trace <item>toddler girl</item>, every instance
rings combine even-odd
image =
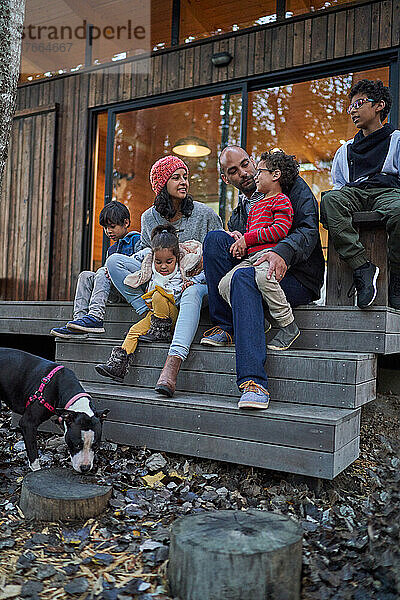
[[[128,371],[128,357],[135,352],[139,340],[146,342],[170,341],[172,330],[178,315],[178,306],[183,289],[193,284],[193,280],[186,279],[185,271],[180,263],[180,258],[182,254],[175,228],[170,224],[155,226],[151,234],[151,252],[143,261],[141,270],[129,275],[125,280],[126,284],[132,287],[138,287],[150,279],[146,292],[142,297],[149,307],[149,311],[144,318],[131,327],[122,345],[113,347],[110,357],[106,363],[96,365],[96,371],[100,374],[118,381],[122,382]],[[185,254],[190,253],[191,257],[186,263],[192,271],[196,263],[201,262],[201,244],[195,242],[199,247],[189,249]]]

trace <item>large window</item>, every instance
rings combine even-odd
[[[357,131],[347,114],[345,109],[349,102],[347,94],[356,81],[363,78],[380,79],[388,86],[389,70],[388,67],[341,75],[253,92],[249,94],[248,131],[248,151],[257,159],[264,151],[277,147],[296,156],[300,164],[300,174],[310,186],[319,201],[321,192],[332,188],[330,172],[333,157],[340,144],[353,137]],[[321,227],[323,246],[327,247],[327,232]]]
[[[219,177],[218,156],[224,145],[241,143],[242,95],[237,92],[147,108],[116,113],[113,137],[108,143],[112,151],[112,171],[108,176],[109,186],[107,192],[110,198],[121,201],[129,207],[132,219],[132,229],[140,230],[141,214],[152,205],[154,198],[149,182],[149,171],[154,161],[166,154],[180,154],[190,168],[190,192],[194,199],[209,204],[226,222],[237,203],[238,192],[233,187],[223,185]],[[355,82],[363,78],[380,79],[388,86],[389,67],[382,67],[361,72],[351,73],[254,91],[248,94],[247,135],[247,150],[257,161],[263,152],[276,147],[295,155],[300,165],[300,173],[320,202],[321,192],[332,188],[330,171],[334,154],[339,146],[355,135],[357,131],[345,110],[349,102],[347,94]],[[98,116],[95,161],[92,251],[92,266],[100,265],[102,258],[102,232],[98,225],[98,215],[105,202],[107,112]],[[327,247],[327,232],[321,227],[322,246]]]
[[[171,43],[172,0],[98,0],[94,2],[85,1],[72,3],[68,0],[27,0],[26,5],[22,49],[20,82],[32,81],[41,78],[79,70],[85,66],[113,62],[143,53],[169,47]]]
[[[117,113],[115,126],[111,199],[122,201],[130,209],[132,229],[140,230],[141,214],[154,203],[154,195],[149,184],[149,173],[152,163],[164,155],[173,153],[180,156],[189,167],[190,193],[195,200],[208,203],[217,213],[226,209],[228,215],[237,201],[237,192],[229,186],[222,186],[219,180],[218,155],[224,145],[240,143],[241,104],[241,94],[226,94],[186,101],[174,104]],[[106,123],[104,117],[99,117],[98,124],[94,195],[92,261],[94,266],[101,262],[102,232],[98,225],[98,213],[104,205]]]
[[[320,10],[324,10],[343,4],[349,4],[350,2],[356,0],[286,0],[286,18]]]
[[[146,52],[161,50],[175,44],[189,43],[201,39],[269,23],[283,18],[333,7],[353,0],[252,0],[245,3],[234,0],[181,0],[173,4],[173,0],[102,0],[77,2],[69,0],[26,0],[20,83],[76,71],[86,66],[114,62]],[[148,68],[146,60],[143,68]]]
[[[22,44],[20,82],[31,81],[37,79],[75,70],[81,68],[85,63],[85,41],[87,20],[70,7],[67,1],[61,0],[27,0],[26,4]]]
[[[93,156],[94,167],[93,180],[93,207],[91,223],[92,227],[91,232],[91,249],[90,253],[91,259],[91,269],[95,271],[102,265],[102,256],[103,238],[102,231],[99,225],[99,215],[104,205],[105,185],[106,157],[107,127],[108,116],[107,111],[98,114]]]
[[[181,0],[180,39],[180,43],[187,43],[200,38],[209,37],[245,28],[268,23],[276,20],[276,0],[249,0],[245,3],[232,0]]]

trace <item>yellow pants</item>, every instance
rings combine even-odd
[[[151,322],[151,316],[153,313],[156,317],[163,318],[170,317],[174,326],[176,322],[178,314],[178,309],[175,304],[173,295],[168,293],[162,288],[156,286],[156,289],[143,295],[143,299],[147,300],[151,299],[151,308],[149,313],[140,321],[134,324],[130,329],[122,345],[128,355],[135,352],[138,342],[139,336],[147,333],[150,328]]]

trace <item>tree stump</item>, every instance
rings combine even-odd
[[[45,521],[66,520],[85,520],[101,513],[106,507],[112,492],[112,486],[101,486],[94,483],[86,476],[63,469],[56,468],[54,469],[44,469],[29,473],[23,480],[20,502],[20,506],[26,518],[32,518]]]
[[[198,514],[180,519],[172,527],[168,574],[172,594],[183,600],[299,600],[302,559],[302,531],[299,525],[283,515],[251,509],[246,512],[228,510]]]

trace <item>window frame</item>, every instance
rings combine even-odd
[[[281,70],[266,74],[250,76],[241,79],[188,89],[114,104],[96,107],[89,110],[89,129],[88,133],[86,182],[82,250],[82,268],[87,268],[90,260],[90,249],[92,225],[92,212],[94,173],[94,143],[98,114],[107,110],[107,129],[105,175],[105,205],[112,197],[112,180],[116,114],[120,113],[176,103],[187,100],[193,100],[225,93],[241,93],[242,103],[240,142],[243,148],[247,148],[248,96],[249,92],[338,75],[380,67],[389,67],[389,86],[393,99],[389,122],[397,129],[399,122],[400,62],[400,48],[388,48],[371,53],[367,53],[356,57],[350,56],[322,63]],[[106,236],[103,236],[103,259],[104,261],[108,245]]]

